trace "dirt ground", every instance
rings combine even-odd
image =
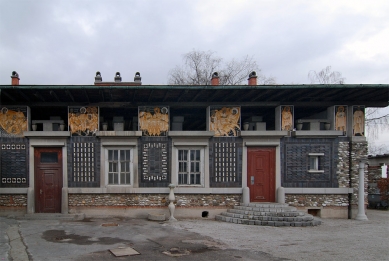
[[[389,260],[389,211],[377,210],[372,210],[368,209],[366,213],[369,221],[362,221],[343,219],[322,219],[322,225],[314,227],[284,227],[250,226],[231,223],[217,222],[210,220],[185,220],[174,223],[169,223],[169,225],[179,229],[195,232],[208,237],[219,243],[218,246],[226,249],[249,250],[263,251],[275,257],[296,260],[340,260],[345,261],[350,260]]]

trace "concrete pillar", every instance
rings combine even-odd
[[[243,195],[243,203],[244,205],[248,205],[250,202],[250,189],[248,187],[244,187],[242,193],[243,191],[242,195],[243,193],[242,197]]]
[[[279,187],[277,190],[277,202],[280,203],[285,203],[285,189],[283,187]]]
[[[359,181],[358,200],[358,213],[356,217],[356,220],[368,220],[367,216],[365,214],[364,194],[364,178],[365,162],[361,161],[359,163]]]
[[[30,187],[29,187],[27,191],[27,214],[33,214],[35,209],[35,201],[34,188]]]
[[[62,190],[62,196],[61,209],[61,213],[64,214],[68,214],[68,189],[67,187],[63,187]]]

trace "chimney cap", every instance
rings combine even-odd
[[[15,70],[14,72],[13,70],[12,75],[11,77],[15,78],[19,78],[19,76],[17,72]]]
[[[140,72],[137,72],[135,73],[134,82],[141,82],[141,79]]]
[[[96,76],[101,76],[101,75],[100,71],[97,71],[96,74]]]
[[[256,74],[256,73],[257,72],[253,71],[249,74],[249,78],[256,77],[257,77]]]
[[[212,75],[212,78],[216,78],[219,77],[218,72],[214,72]]]

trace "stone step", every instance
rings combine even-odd
[[[26,214],[23,216],[18,217],[17,219],[30,220],[76,220],[82,220],[85,218],[85,214],[82,213],[78,214],[70,214],[52,213],[35,213],[31,214]]]
[[[297,212],[297,209],[294,207],[275,208],[255,208],[249,207],[235,206],[234,209],[242,211],[255,212],[260,212],[277,213],[293,212]]]
[[[312,215],[291,216],[262,216],[258,215],[242,214],[238,214],[230,212],[222,212],[220,215],[228,217],[253,220],[273,221],[289,221],[287,222],[296,221],[310,221],[314,219]]]
[[[221,215],[216,215],[215,218],[216,220],[221,221],[239,224],[253,225],[270,226],[290,226],[299,227],[314,226],[321,225],[321,221],[320,220],[316,220],[312,218],[312,220],[294,221],[289,221],[257,220],[253,220],[241,218],[237,218],[229,217]]]
[[[304,212],[300,211],[275,212],[257,211],[251,211],[236,209],[228,209],[227,212],[233,213],[250,215],[263,216],[283,216],[290,217],[301,216],[305,214]]]
[[[264,202],[266,203],[256,203],[240,204],[240,206],[250,207],[261,208],[283,208],[288,207],[290,206],[286,203],[268,203]]]

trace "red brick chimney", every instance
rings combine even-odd
[[[248,85],[257,85],[257,79],[256,72],[254,71],[250,73],[249,76],[248,81]]]
[[[219,77],[217,72],[215,72],[212,74],[211,85],[219,85]]]
[[[13,70],[11,78],[12,79],[11,84],[14,85],[19,85],[19,83],[20,79],[18,74],[15,70],[14,72]]]

